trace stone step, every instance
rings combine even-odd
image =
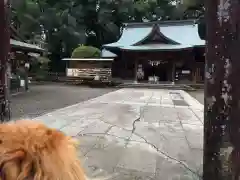
[[[160,89],[167,89],[180,90],[184,90],[193,91],[196,89],[190,86],[186,85],[174,84],[176,85],[170,84],[153,84],[143,83],[145,84],[141,83],[124,83],[119,85],[116,87],[121,88],[143,88]]]

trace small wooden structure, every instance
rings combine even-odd
[[[69,80],[82,81],[92,81],[111,82],[111,70],[112,66],[113,58],[100,58],[96,59],[86,58],[83,59],[79,58],[80,59],[72,58],[66,58],[61,60],[68,61],[66,71],[66,76],[67,76]]]
[[[27,90],[25,89],[29,87],[28,86],[24,86],[28,83],[28,70],[27,66],[29,66],[30,61],[38,56],[42,55],[46,50],[36,45],[27,43],[22,39],[15,29],[11,26],[10,29],[10,54],[9,59],[10,57],[9,64],[10,84],[10,88],[12,92],[17,92],[21,90]],[[19,77],[19,71],[21,68],[21,71],[25,71],[25,77]]]

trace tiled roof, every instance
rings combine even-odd
[[[198,34],[197,24],[196,26],[194,20],[188,20],[184,21],[160,21],[156,22],[138,23],[130,23],[126,24],[121,37],[117,42],[109,44],[102,46],[108,49],[112,48],[116,48],[132,50],[146,50],[146,48],[151,48],[148,50],[169,50],[172,48],[174,49],[179,48],[183,48],[188,47],[188,48],[196,46],[201,46],[205,45],[205,41],[200,39],[200,38]],[[144,46],[138,47],[140,45],[134,45],[137,43],[148,37],[152,31],[154,26],[155,26],[158,25],[160,33],[167,39],[168,39],[179,44],[179,46],[175,46],[175,45],[168,46],[161,44],[157,46],[148,45]]]
[[[119,47],[130,46],[135,44],[142,40],[149,35],[152,30],[152,29],[151,25],[150,27],[136,27],[131,28],[125,27],[123,30],[122,36],[121,37],[117,42],[105,45],[102,47]]]
[[[103,58],[116,57],[117,55],[105,49],[102,49],[101,54],[102,59]]]
[[[10,45],[13,47],[18,47],[27,49],[32,50],[36,50],[40,52],[45,50],[35,45],[30,44],[19,41],[12,39],[10,39]]]
[[[197,25],[193,24],[187,24],[183,25],[173,25],[171,26],[159,25],[161,33],[168,38],[173,40],[183,45],[190,45],[194,46],[205,45],[205,41],[200,39],[199,35],[198,34],[198,29]]]
[[[180,50],[192,48],[192,46],[190,45],[179,45],[163,44],[144,44],[146,45],[130,46],[126,46],[121,48],[121,49],[135,51],[147,51],[152,50],[150,51],[159,50],[165,51],[172,50]]]

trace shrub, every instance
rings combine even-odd
[[[99,49],[92,46],[80,46],[74,50],[72,54],[72,58],[100,58],[101,56],[101,51]]]
[[[48,74],[49,68],[48,63],[51,61],[46,57],[38,57],[37,62],[37,66],[36,64],[37,68],[35,69],[36,71],[36,80],[40,80],[39,81],[43,80],[47,80],[48,78]]]
[[[40,70],[38,69],[43,69],[47,71],[49,70],[48,62],[49,64],[50,60],[46,57],[41,57],[43,56],[36,58],[36,60],[34,60],[31,62],[30,71],[32,73],[36,73]]]

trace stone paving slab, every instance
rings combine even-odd
[[[58,128],[67,134],[79,139],[79,156],[88,175],[92,177],[110,176],[109,179],[120,180],[129,180],[140,179],[145,180],[149,179],[154,180],[178,180],[199,179],[202,170],[203,124],[203,106],[186,92],[179,90],[134,89],[127,88],[118,90],[93,99],[52,112],[37,118],[35,120],[44,122],[51,127]]]

